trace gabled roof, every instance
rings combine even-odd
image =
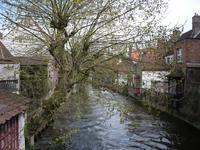
[[[0,59],[8,59],[13,58],[13,56],[9,51],[0,40]]]
[[[0,90],[0,124],[4,124],[7,120],[9,120],[13,117],[20,113],[25,111],[27,108],[27,104],[29,103],[29,99],[22,96],[20,96],[16,94],[9,92],[5,90]]]
[[[186,39],[200,39],[200,32],[199,32],[195,35],[193,34],[193,30],[189,30],[191,31],[186,32],[183,34],[181,36],[178,40],[178,41]]]
[[[0,40],[0,63],[3,64],[7,64],[20,63],[20,65],[47,65],[49,60],[50,60],[50,58],[45,56],[39,57],[41,56],[27,57],[22,57],[24,56],[17,57],[13,56],[9,51]]]

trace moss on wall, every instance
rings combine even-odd
[[[48,75],[47,66],[39,65],[36,65],[32,66],[21,66],[20,79],[21,81],[20,86],[21,94],[23,94],[25,96],[35,99],[39,99],[43,97],[47,94],[48,90]]]

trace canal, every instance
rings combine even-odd
[[[68,104],[68,106],[64,107],[56,117],[54,124],[46,130],[37,138],[36,145],[36,149],[52,149],[91,150],[168,150],[166,149],[175,150],[196,150],[200,149],[200,132],[184,122],[176,119],[168,115],[161,113],[149,110],[137,104],[133,100],[107,90],[97,90],[91,89],[88,94],[87,101],[82,100],[82,104],[75,106]],[[78,107],[79,105],[78,113],[74,115],[76,119],[69,117],[69,108]],[[67,136],[69,131],[74,131],[70,137]]]

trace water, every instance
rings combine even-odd
[[[54,128],[60,129],[64,132],[68,131],[75,128],[79,131],[72,135],[70,143],[61,146],[61,144],[56,147],[51,146],[48,142],[49,138],[54,136],[53,128],[44,132],[37,144],[39,147],[38,149],[60,149],[85,150],[155,150],[179,149],[188,150],[196,150],[200,149],[200,132],[182,121],[176,119],[165,114],[153,113],[148,111],[147,108],[143,108],[137,104],[135,104],[132,100],[128,100],[124,97],[118,94],[108,91],[90,90],[89,95],[89,99],[88,104],[84,106],[87,110],[85,114],[79,120],[69,123],[68,118],[69,120],[68,114],[66,115],[64,110],[57,118],[54,125]]]

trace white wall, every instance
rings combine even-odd
[[[19,79],[19,73],[20,65],[18,64],[0,64],[0,80],[12,80]]]
[[[20,115],[19,113],[19,119],[18,117],[19,125],[19,149],[21,150],[25,150],[25,139],[24,134],[25,120],[26,116],[25,113],[21,113]]]
[[[17,89],[18,92],[20,87],[20,85],[19,87],[20,81],[20,76],[19,78],[20,72],[20,64],[0,64],[0,80],[18,80]]]
[[[163,82],[167,80],[166,75],[167,75],[170,73],[166,71],[142,71],[142,88],[146,89],[150,89],[151,87],[151,82],[154,81],[163,81]]]

